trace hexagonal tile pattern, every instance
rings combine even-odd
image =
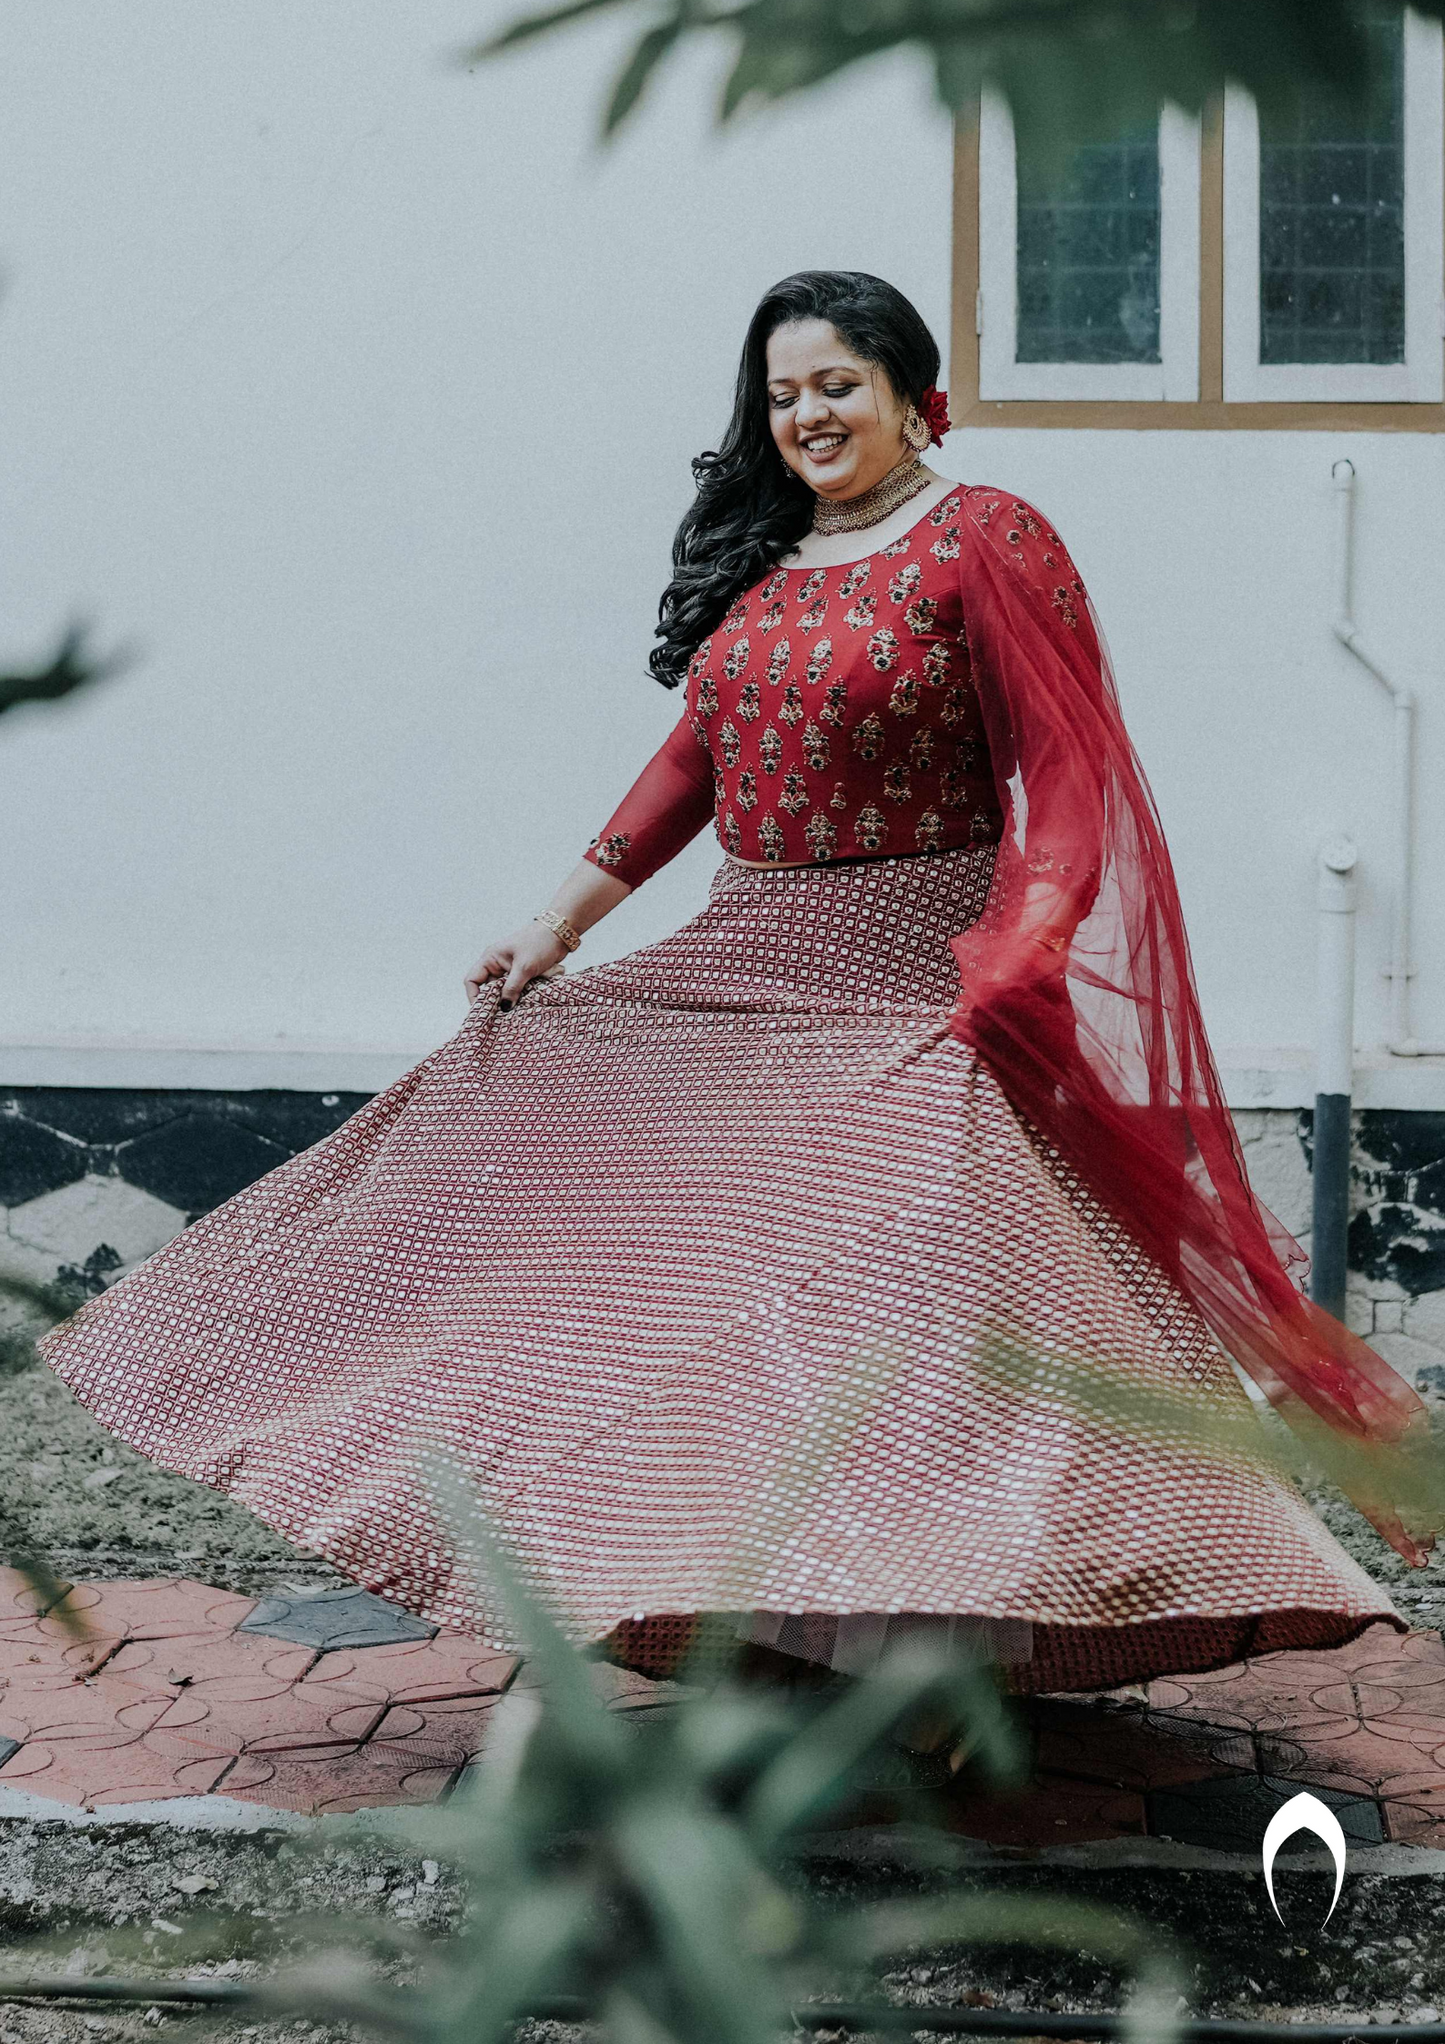
[[[10,1208],[9,1233],[19,1244],[72,1263],[105,1243],[116,1251],[123,1266],[135,1264],[168,1243],[185,1226],[185,1212],[122,1180],[89,1175],[61,1188]]]
[[[442,1799],[484,1746],[495,1702],[518,1674],[516,1659],[456,1632],[437,1633],[385,1601],[351,1589],[261,1604],[190,1580],[79,1583],[46,1604],[16,1571],[0,1570],[0,1784],[88,1808],[215,1794],[309,1814]],[[1169,1677],[1103,1697],[1035,1697],[1017,1706],[1033,1755],[1029,1785],[1007,1795],[937,1756],[889,1768],[834,1824],[888,1824],[907,1817],[910,1802],[891,1781],[943,1781],[944,1823],[956,1834],[1024,1852],[1100,1839],[1160,1836],[1239,1851],[1256,1851],[1270,1814],[1305,1785],[1331,1804],[1350,1840],[1445,1845],[1445,1647],[1436,1633],[1397,1634],[1379,1626],[1337,1653],[1279,1654],[1196,1677]],[[656,1724],[686,1692],[600,1663],[591,1672],[599,1698],[637,1724]]]

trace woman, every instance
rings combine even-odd
[[[937,1624],[986,1638],[1016,1691],[1096,1688],[1270,1648],[1338,1643],[1393,1610],[1253,1446],[1191,1439],[1194,1422],[1254,1422],[1217,1337],[1295,1421],[1350,1445],[1362,1503],[1406,1558],[1424,1560],[1432,1530],[1416,1482],[1420,1402],[1368,1349],[1299,1300],[1250,1194],[1203,1033],[1167,853],[1121,722],[1085,591],[1056,532],[1011,493],[949,483],[918,460],[946,423],[936,345],[901,294],[864,274],[800,273],[768,292],[751,323],[723,447],[700,458],[650,665],[665,686],[687,685],[683,719],[546,909],[474,966],[462,1032],[327,1140],[208,1217],[49,1339],[51,1364],[104,1421],[156,1459],[223,1489],[372,1588],[438,1620],[504,1637],[507,1624],[454,1559],[415,1466],[423,1448],[457,1457],[575,1631],[641,1669],[665,1673],[709,1613],[751,1641],[855,1671],[898,1629]],[[714,818],[726,855],[705,910],[674,936],[614,963],[555,976],[586,931]],[[1120,1424],[1121,1403],[1152,1393],[1154,1420]]]

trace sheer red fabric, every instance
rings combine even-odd
[[[1176,886],[1158,815],[1125,728],[1097,618],[1060,540],[1030,505],[982,486],[965,491],[959,569],[967,633],[1006,826],[988,908],[978,924],[953,941],[963,984],[952,1027],[988,1064],[1016,1110],[1049,1142],[1194,1304],[1221,1343],[1297,1430],[1337,1454],[1326,1463],[1373,1524],[1406,1560],[1423,1564],[1445,1520],[1445,1488],[1422,1401],[1385,1361],[1296,1289],[1304,1253],[1253,1195],[1205,1034]]]

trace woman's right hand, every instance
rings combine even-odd
[[[494,980],[501,980],[499,1009],[507,1011],[530,981],[551,971],[567,954],[567,948],[553,932],[540,922],[532,921],[507,939],[488,948],[464,980],[469,1005],[477,999],[483,985]]]

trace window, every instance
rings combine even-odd
[[[1197,392],[1199,159],[1197,124],[1170,108],[1152,127],[1114,142],[1089,144],[1072,151],[1062,176],[1047,176],[1018,157],[1007,105],[990,94],[981,108],[978,330],[981,338],[979,387],[985,397],[1186,399]]]
[[[1384,79],[1371,104],[1354,115],[1326,106],[1288,119],[1262,117],[1246,94],[1230,91],[1225,109],[1225,397],[1250,403],[1270,398],[1438,401],[1442,398],[1442,258],[1441,41],[1438,26],[1378,8],[1367,25],[1384,61]]]
[[[1366,22],[1383,60],[1373,103],[1355,112],[1325,100],[1288,118],[1258,111],[1249,96],[1233,90],[1198,123],[1167,107],[1157,126],[1072,151],[1061,173],[1020,161],[1007,106],[986,94],[974,130],[959,137],[952,407],[958,424],[1445,428],[1445,126],[1441,26],[1378,0]]]

